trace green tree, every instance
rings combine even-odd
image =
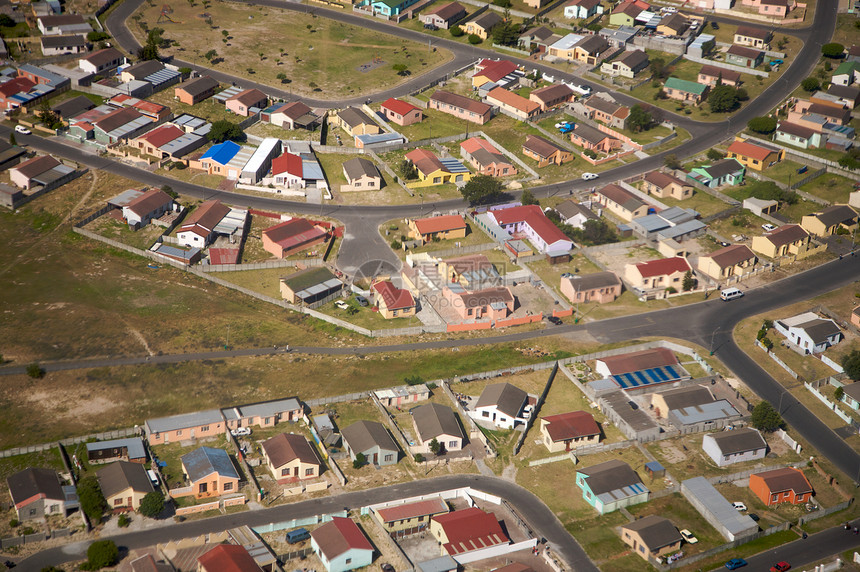
[[[441,445],[436,438],[433,438],[429,444],[430,451],[435,455],[438,455],[441,450]]]
[[[680,161],[675,154],[668,154],[664,159],[664,165],[671,169],[680,169],[681,165]]]
[[[860,380],[860,350],[854,350],[842,357],[841,364],[847,376],[855,381]]]
[[[808,77],[801,82],[801,86],[805,92],[813,92],[819,89],[821,84],[820,79],[813,77]]]
[[[854,170],[860,169],[860,148],[856,147],[852,147],[843,156],[839,158],[838,163],[847,169]]]
[[[653,120],[652,115],[648,112],[639,104],[635,104],[630,109],[628,120],[628,124],[631,130],[635,132],[639,132],[647,130],[652,126]]]
[[[724,113],[732,111],[738,108],[740,104],[736,88],[726,85],[720,85],[712,89],[708,97],[708,102],[711,112]]]
[[[155,518],[160,515],[164,507],[165,501],[164,497],[160,490],[156,490],[146,494],[141,500],[138,512],[144,516],[151,518]]]
[[[405,63],[397,63],[392,66],[393,70],[397,72],[397,75],[402,76],[408,76],[412,72],[409,72],[408,67]]]
[[[27,365],[26,370],[27,374],[30,378],[37,379],[44,377],[45,372],[38,362],[33,362]]]
[[[724,158],[725,156],[724,154],[715,148],[710,148],[706,153],[707,158],[713,161],[718,161]]]
[[[288,83],[288,79],[286,74],[283,72],[281,72],[277,74],[276,78],[283,84]]]
[[[784,422],[779,413],[774,409],[770,403],[766,401],[762,401],[754,407],[751,417],[751,422],[754,428],[767,432],[772,432],[783,427]]]
[[[87,569],[92,570],[96,570],[115,565],[119,559],[119,551],[117,546],[113,540],[99,540],[92,543],[87,550]]]
[[[405,159],[398,164],[398,171],[401,177],[405,180],[413,180],[418,178],[418,170],[410,160]]]
[[[496,6],[504,8],[508,8],[513,5],[512,4],[511,0],[493,0],[493,4]]]
[[[107,508],[107,504],[98,482],[95,476],[87,476],[80,480],[77,487],[77,491],[81,508],[94,526],[99,524]]]
[[[404,377],[404,383],[407,385],[412,386],[421,384],[425,380],[419,375],[416,374]]]
[[[693,276],[690,270],[688,270],[683,277],[682,286],[683,291],[687,292],[693,289],[696,285],[696,280]]]
[[[752,197],[764,200],[776,200],[789,205],[797,204],[799,197],[796,192],[782,189],[778,185],[771,181],[755,181],[749,185],[747,192]]]
[[[63,570],[54,566],[48,566],[50,567],[45,567],[41,569],[41,572],[64,572]]]
[[[425,461],[423,454],[419,453],[417,453],[414,455],[414,459],[416,463],[421,463]]]
[[[560,222],[558,215],[555,211],[548,211],[547,216],[553,220],[550,216],[550,212],[556,216],[554,221],[561,231],[575,242],[589,246],[593,246],[615,242],[617,241],[617,236],[613,228],[604,219],[590,220],[585,221],[582,229],[575,228],[569,225]]]
[[[239,126],[227,120],[218,120],[213,123],[207,136],[209,140],[218,143],[229,140],[234,141],[245,141],[245,134]]]
[[[131,519],[129,515],[125,513],[119,515],[117,522],[118,527],[123,528],[128,527],[131,523]]]
[[[204,58],[211,63],[216,63],[213,61],[218,55],[217,50],[211,49],[204,54]]]
[[[459,37],[463,36],[465,32],[463,30],[459,25],[454,25],[449,29],[450,34],[454,37]]]
[[[160,56],[157,45],[147,44],[138,49],[137,55],[138,59],[143,61],[148,60],[158,60]]]
[[[95,43],[111,38],[108,33],[102,31],[98,31],[92,30],[94,31],[89,32],[86,37],[88,42]],[[0,20],[2,20],[2,16],[0,16]]]
[[[776,118],[772,117],[763,116],[761,117],[756,117],[748,121],[748,128],[756,133],[767,134],[772,133],[776,128],[777,122]]]
[[[665,64],[665,59],[658,57],[650,59],[649,67],[655,79],[662,79],[668,76],[669,71]]]
[[[51,110],[48,104],[47,99],[40,104],[40,108],[36,115],[39,120],[48,128],[54,129],[62,125],[56,113]]]
[[[840,386],[835,389],[834,393],[834,397],[836,401],[840,401],[843,399],[844,395],[844,388]]]
[[[468,36],[468,40],[469,44],[473,45],[477,45],[481,43],[483,41],[481,37],[476,34],[471,34]]]
[[[179,73],[186,77],[190,76],[193,70],[189,67],[181,67],[179,68],[178,69]]]
[[[823,45],[821,49],[822,53],[825,57],[832,58],[842,58],[845,48],[842,44],[835,42],[831,42]]]
[[[495,44],[507,46],[513,46],[517,45],[519,39],[520,29],[518,25],[514,24],[511,18],[509,9],[506,6],[503,17],[504,22],[494,27],[492,31],[493,35],[493,40]],[[503,0],[509,3],[511,0]]]
[[[504,196],[503,187],[501,181],[491,176],[481,174],[475,176],[460,189],[464,199],[472,205],[478,205],[491,203],[500,199]]]
[[[17,142],[16,137],[14,132],[11,132],[10,134],[9,141],[10,145],[15,146],[17,145]]]
[[[366,456],[361,452],[357,453],[353,462],[353,469],[359,469],[367,463]]]
[[[539,202],[530,189],[526,189],[522,192],[521,199],[521,205],[539,205]]]

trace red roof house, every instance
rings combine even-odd
[[[584,445],[598,443],[601,435],[601,429],[590,413],[583,411],[575,411],[543,417],[540,421],[540,431],[544,444],[550,452],[568,451],[572,448]]]
[[[260,567],[249,553],[247,549],[240,545],[224,544],[219,544],[201,556],[197,559],[201,572],[263,572]]]
[[[402,126],[410,125],[419,122],[423,119],[423,112],[417,107],[407,102],[394,98],[390,98],[381,104],[381,110],[386,119]]]
[[[497,60],[483,59],[476,66],[477,70],[472,79],[473,87],[477,88],[488,82],[497,82],[517,69],[517,65],[510,61],[506,60]]]
[[[477,507],[473,507],[433,517],[430,527],[431,534],[442,544],[443,555],[447,554],[453,556],[477,550],[510,543],[509,539],[502,529],[495,515],[484,511]]]
[[[650,369],[674,365],[678,363],[676,356],[667,348],[654,348],[635,352],[601,358],[596,363],[595,370],[600,374],[606,376],[617,375]]]
[[[327,233],[314,225],[306,219],[294,218],[263,230],[262,234],[263,248],[274,256],[281,259],[320,243],[326,239]]]
[[[812,487],[803,472],[795,468],[787,467],[750,475],[749,482],[750,488],[768,507],[785,503],[802,504],[809,501],[813,493]]]
[[[520,233],[524,234],[533,245],[542,253],[556,252],[561,253],[566,253],[573,248],[573,242],[551,221],[546,217],[540,207],[536,205],[523,205],[488,212],[489,216],[499,225],[513,235]]]
[[[478,137],[472,137],[460,143],[461,151],[461,156],[482,174],[497,177],[516,175],[518,171],[510,161],[496,148],[486,140]]]
[[[686,259],[681,257],[668,258],[648,261],[635,264],[627,264],[625,268],[625,277],[633,287],[644,290],[661,288],[665,289],[671,287],[681,292],[683,277],[688,272],[692,272],[692,267]]]
[[[427,241],[431,240],[438,236],[441,239],[465,238],[468,226],[462,215],[446,215],[441,216],[410,220],[409,224],[410,230],[409,237],[418,240]]]
[[[386,280],[374,283],[371,288],[378,306],[379,312],[384,318],[389,319],[397,317],[407,317],[415,314],[416,310],[416,304],[412,295],[409,290],[397,288],[392,282]]]
[[[333,517],[331,521],[319,527],[311,532],[311,545],[328,571],[336,570],[341,571],[363,567],[371,564],[374,551],[373,547],[357,525],[351,519],[342,517]]]

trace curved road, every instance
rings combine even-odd
[[[472,487],[507,500],[533,528],[537,536],[546,538],[550,546],[576,571],[599,571],[551,511],[533,494],[520,486],[500,478],[474,475],[453,475],[420,480],[368,490],[351,492],[317,499],[298,502],[267,509],[246,512],[154,528],[110,537],[118,546],[128,549],[137,549],[167,541],[220,531],[243,525],[256,526],[339,511],[346,507],[355,510],[363,506],[462,487]],[[89,540],[45,550],[19,562],[22,570],[39,570],[43,568],[85,558]]]

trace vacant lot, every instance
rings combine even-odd
[[[172,3],[170,18],[179,23],[165,22],[157,23],[163,4],[154,2],[144,5],[127,23],[141,43],[145,43],[147,30],[157,26],[165,30],[163,37],[173,43],[161,51],[162,55],[170,55],[204,65],[227,69],[232,73],[269,85],[291,89],[296,95],[312,95],[316,98],[339,98],[368,93],[395,85],[405,80],[393,70],[393,65],[404,64],[412,74],[419,74],[430,70],[452,57],[448,50],[434,50],[390,36],[307,14],[291,11],[218,2],[204,7],[192,1],[187,3]],[[217,55],[205,56],[213,50]]]

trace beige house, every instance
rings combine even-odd
[[[395,287],[392,282],[386,280],[376,282],[372,285],[371,290],[374,300],[378,307],[379,314],[386,319],[409,317],[414,316],[417,310],[417,305],[414,298],[409,290]]]
[[[540,418],[540,431],[542,442],[551,453],[568,451],[584,445],[596,444],[600,441],[601,430],[591,414],[583,411],[574,411]]]
[[[851,233],[856,231],[858,227],[858,215],[850,206],[843,204],[835,204],[826,208],[819,212],[803,216],[801,222],[801,227],[811,234],[818,236],[829,236],[837,234],[838,231],[842,230],[847,233]]]
[[[465,440],[465,435],[456,414],[449,407],[435,403],[427,403],[412,410],[413,427],[418,438],[416,446],[410,449],[414,452],[419,452],[425,454],[432,454],[431,444],[435,439],[441,448],[439,452],[453,452],[462,450]]]
[[[684,275],[693,270],[686,258],[672,257],[633,264],[626,264],[625,269],[625,278],[632,286],[643,290],[664,289],[673,287],[680,292]]]
[[[492,10],[488,10],[476,18],[466,23],[464,27],[464,31],[466,35],[476,35],[486,41],[494,27],[504,22],[503,18],[496,12]]]
[[[568,277],[561,278],[560,291],[573,304],[593,302],[602,304],[614,301],[621,294],[622,288],[621,280],[611,271],[582,275],[578,274]]]
[[[655,515],[651,515],[636,520],[621,527],[621,536],[624,543],[631,547],[636,554],[646,560],[670,554],[679,550],[683,540],[677,528],[666,518]]]
[[[793,255],[802,258],[811,254],[811,235],[799,225],[795,224],[782,225],[774,230],[752,239],[752,250],[770,258],[775,258]]]
[[[409,534],[425,530],[433,517],[448,513],[449,509],[447,504],[441,497],[432,497],[427,499],[378,508],[372,510],[373,515],[387,532],[392,533]]]
[[[644,176],[642,190],[659,198],[669,198],[680,200],[690,198],[693,194],[694,189],[692,185],[670,174],[660,171],[651,171]]]
[[[611,212],[626,221],[630,221],[634,218],[646,215],[648,214],[649,205],[632,193],[616,184],[612,183],[595,192],[594,197],[597,201]]]
[[[467,232],[468,226],[462,215],[444,215],[440,216],[418,219],[411,219],[408,224],[409,228],[409,237],[413,239],[425,242],[436,239],[445,240],[461,238],[465,238]]]
[[[124,461],[119,461],[100,469],[96,474],[100,487],[110,509],[116,511],[137,510],[144,496],[155,490],[143,464]]]
[[[281,433],[265,441],[261,444],[263,455],[275,480],[281,483],[316,478],[320,475],[321,463],[314,449],[304,436],[290,433]]]
[[[382,185],[382,178],[377,168],[372,161],[363,157],[357,157],[345,161],[342,166],[344,176],[348,183],[340,187],[341,192],[375,190],[379,190]]]
[[[718,281],[724,280],[734,276],[742,276],[750,272],[757,262],[757,257],[747,245],[735,244],[717,250],[708,254],[699,257],[697,267],[698,271]]]
[[[382,131],[378,124],[361,109],[354,107],[349,107],[338,112],[337,119],[338,124],[351,136],[374,134],[378,134]]]

